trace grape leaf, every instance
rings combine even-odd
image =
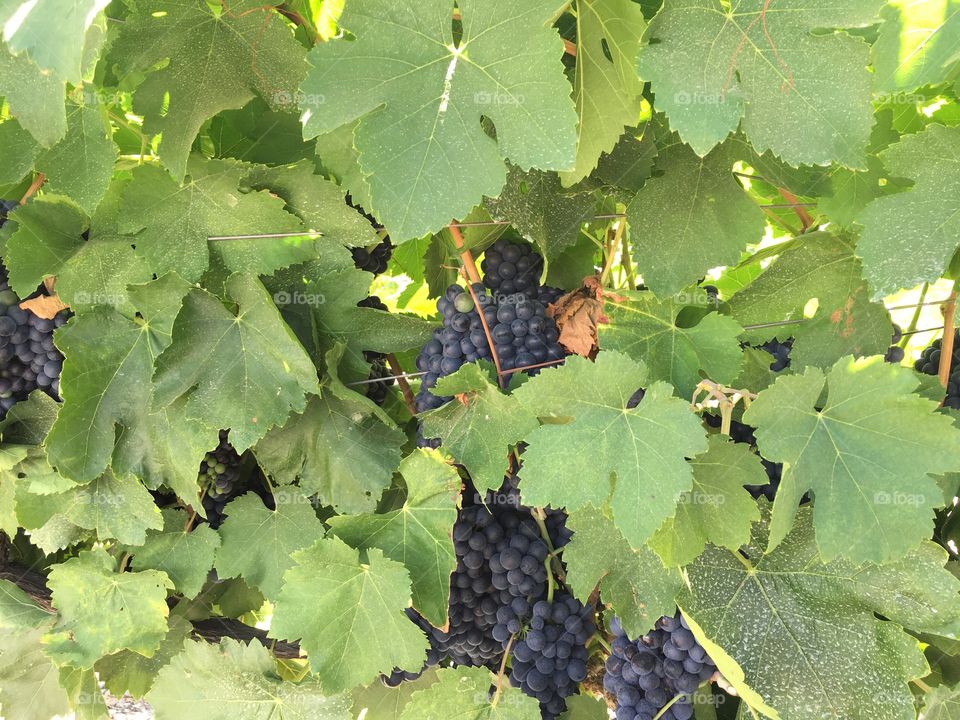
[[[302,490],[309,495],[317,494],[320,502],[347,514],[373,510],[378,495],[388,486],[399,464],[406,437],[389,416],[367,398],[344,386],[337,375],[337,368],[344,353],[344,345],[338,343],[327,355],[328,378],[321,396],[311,396],[304,413],[292,415],[284,426],[271,430],[255,447],[254,452],[261,466],[279,483],[288,484],[298,481]]]
[[[913,372],[875,358],[857,361],[846,357],[826,372],[810,367],[802,375],[781,377],[752,402],[742,420],[755,428],[759,453],[770,461],[787,463],[777,496],[770,534],[773,548],[787,535],[802,495],[811,489],[816,497],[814,520],[819,550],[826,561],[842,556],[857,562],[884,562],[901,558],[931,534],[932,509],[940,505],[942,494],[931,475],[955,469],[958,432],[949,418],[935,412],[937,404],[912,393],[919,385]],[[824,390],[828,393],[822,408],[818,410]]]
[[[643,185],[651,176],[658,151],[651,124],[647,121],[637,135],[636,129],[623,135],[613,149],[608,153],[604,153],[600,158],[593,177],[611,187],[619,199],[622,195],[626,203]]]
[[[162,530],[148,532],[144,546],[135,549],[131,566],[136,570],[151,569],[166,572],[179,593],[190,599],[194,598],[201,590],[213,565],[215,555],[220,546],[220,536],[207,525],[200,525],[189,531],[184,531],[189,517],[186,511],[171,508],[162,510],[163,522]]]
[[[600,507],[610,502],[615,523],[632,547],[640,547],[675,509],[679,496],[692,488],[692,467],[684,460],[705,451],[708,444],[702,427],[685,402],[672,396],[672,388],[662,381],[646,385],[646,395],[636,409],[624,409],[636,390],[646,384],[646,367],[615,351],[600,352],[595,364],[581,357],[570,357],[562,368],[548,369],[516,390],[515,394],[521,405],[545,420],[545,424],[528,435],[521,492],[527,506],[552,506],[576,510],[588,503]],[[585,453],[579,438],[591,437],[591,451]]]
[[[16,119],[11,118],[0,124],[0,180],[0,184],[17,183],[22,179],[32,170],[39,148],[30,133],[25,130]]]
[[[40,153],[37,157],[35,168],[47,177],[47,189],[54,193],[61,193],[70,197],[89,215],[93,213],[106,192],[112,176],[117,155],[117,148],[110,137],[112,132],[105,114],[96,106],[69,104],[67,111],[67,132],[65,137],[53,147]]]
[[[121,697],[128,692],[134,697],[141,698],[151,688],[160,669],[169,664],[172,658],[181,652],[192,631],[192,626],[187,620],[173,614],[169,619],[169,630],[155,653],[149,658],[126,649],[102,658],[96,662],[95,668],[98,676],[104,683],[109,691],[117,697]]]
[[[943,685],[934,688],[925,695],[922,716],[925,720],[956,720],[960,715],[960,687],[950,687]]]
[[[574,244],[579,236],[581,224],[592,216],[596,201],[592,194],[581,189],[573,188],[565,190],[556,174],[535,170],[523,171],[510,164],[505,185],[497,198],[488,198],[484,205],[494,219],[511,223],[526,238],[537,245],[548,261],[556,259],[566,248]]]
[[[226,291],[238,309],[232,312],[217,298],[202,290],[194,290],[187,294],[173,328],[173,341],[157,359],[154,377],[154,401],[161,408],[181,397],[186,398],[185,413],[208,427],[230,427],[230,442],[240,453],[250,447],[274,426],[283,423],[291,411],[302,412],[306,405],[306,393],[319,393],[316,369],[304,350],[283,321],[270,296],[257,278],[237,273],[228,280]],[[230,364],[225,366],[220,358],[230,358]]]
[[[577,5],[577,59],[575,73],[575,94],[578,118],[578,140],[576,166],[574,170],[561,176],[565,185],[569,186],[585,178],[594,170],[602,154],[613,150],[625,128],[635,126],[640,113],[643,82],[637,75],[635,65],[646,24],[641,7],[630,0],[585,0]]]
[[[608,711],[608,706],[604,700],[587,694],[578,694],[570,697],[566,699],[567,709],[564,713],[560,715],[560,720],[608,720],[609,716]]]
[[[300,640],[308,655],[311,669],[319,676],[319,681],[328,692],[339,692],[373,680],[379,673],[390,673],[395,666],[414,672],[422,667],[428,645],[426,637],[407,617],[404,611],[410,600],[410,578],[404,566],[385,557],[381,550],[374,548],[366,550],[366,562],[361,562],[358,552],[336,538],[326,538],[293,555],[294,566],[287,571],[276,605],[269,635],[277,639]]]
[[[78,667],[90,667],[100,657],[126,648],[149,657],[155,652],[167,632],[168,608],[166,602],[167,591],[174,585],[164,573],[153,570],[119,573],[115,572],[116,560],[100,547],[80,552],[77,556],[53,567],[48,575],[48,585],[52,592],[52,603],[61,615],[54,629],[54,641],[49,654]]]
[[[263,191],[241,193],[240,186],[250,168],[233,160],[210,160],[192,156],[187,165],[187,178],[182,186],[157,165],[141,165],[134,170],[132,181],[124,187],[119,231],[135,236],[134,242],[138,253],[143,256],[157,275],[173,270],[189,281],[197,281],[208,267],[211,247],[219,254],[227,268],[233,270],[253,270],[264,274],[314,256],[315,240],[303,237],[223,241],[210,244],[207,238],[264,233],[302,232],[304,228],[296,216],[285,211],[283,200]]]
[[[650,25],[639,58],[639,75],[652,83],[659,109],[666,112],[672,128],[702,157],[741,125],[758,153],[770,150],[793,166],[837,163],[862,168],[873,119],[869,46],[861,39],[843,32],[816,32],[826,28],[853,28],[875,24],[883,0],[829,4],[792,0],[773,7],[765,0],[749,0],[726,10],[717,0],[667,0]]]
[[[69,703],[74,708],[73,720],[111,720],[110,715],[98,678],[93,670],[88,668],[76,668],[68,665],[60,668],[60,685],[66,691]]]
[[[35,604],[34,600],[15,584],[5,579],[0,579],[0,628],[10,628],[20,630],[30,628],[36,628],[50,621],[51,614]]]
[[[604,310],[611,322],[600,327],[601,344],[605,348],[619,351],[647,364],[650,380],[662,380],[672,383],[681,397],[690,397],[703,376],[720,383],[731,383],[740,371],[744,356],[738,338],[743,331],[739,324],[729,317],[715,313],[706,314],[694,327],[679,327],[676,320],[684,308],[697,301],[708,302],[709,298],[703,293],[686,293],[661,301],[647,293],[617,291],[617,296],[607,300]]]
[[[58,669],[45,653],[42,639],[44,628],[30,630],[16,629],[0,629],[0,709],[5,720],[44,720],[55,717],[67,717],[70,713],[70,704],[65,691],[60,686]]]
[[[14,56],[5,43],[0,43],[0,93],[9,105],[11,113],[19,122],[41,145],[49,147],[64,137],[67,129],[65,105],[65,81],[52,74],[45,73],[26,55]]]
[[[315,679],[299,683],[285,682],[277,675],[276,663],[266,648],[256,641],[247,645],[225,637],[218,645],[201,642],[187,642],[184,651],[161,670],[147,698],[156,713],[157,720],[173,720],[194,715],[201,705],[208,720],[347,720],[351,720],[349,697],[341,695],[326,696]]]
[[[3,10],[5,24],[13,14],[17,21],[11,21],[4,27],[4,39],[14,53],[26,52],[40,68],[75,85],[80,83],[85,35],[99,13],[109,4],[110,0],[35,0],[31,2],[17,2],[13,0]]]
[[[436,451],[418,450],[403,461],[400,471],[406,481],[407,495],[403,505],[395,510],[383,513],[333,517],[328,522],[336,535],[353,547],[360,549],[379,548],[387,558],[405,565],[411,577],[413,606],[433,625],[440,627],[446,625],[451,576],[457,565],[452,539],[452,527],[456,520],[461,481],[456,469],[447,464]]]
[[[598,585],[604,603],[610,606],[631,637],[639,637],[653,628],[656,621],[662,616],[672,614],[676,607],[675,597],[681,586],[682,580],[679,571],[666,568],[655,553],[645,546],[633,550],[612,522],[593,506],[588,505],[568,516],[567,527],[575,533],[564,549],[564,560],[567,567],[566,583],[585,604]]]
[[[159,147],[160,159],[178,180],[187,173],[187,159],[192,145],[202,124],[222,110],[242,107],[257,95],[277,110],[289,105],[305,70],[303,47],[297,42],[279,14],[256,0],[235,0],[217,12],[210,6],[190,0],[137,0],[112,48],[111,57],[117,64],[121,75],[148,73],[134,94],[134,110],[144,118],[144,131],[162,136]]]
[[[630,202],[627,211],[634,262],[652,291],[659,296],[672,294],[697,281],[710,269],[719,265],[735,265],[747,244],[759,242],[764,232],[764,214],[744,191],[731,172],[735,158],[732,145],[723,145],[701,159],[685,145],[675,142],[667,148],[661,148],[656,167],[663,175],[648,180]]]
[[[887,96],[911,92],[924,85],[935,85],[947,80],[960,58],[960,43],[957,36],[960,31],[960,9],[954,3],[946,1],[916,3],[903,0],[891,0],[881,10],[882,23],[879,34],[872,47],[872,57],[875,74],[875,90]]]
[[[276,510],[268,510],[256,494],[248,493],[230,502],[225,511],[227,517],[219,531],[222,541],[216,555],[215,567],[221,578],[241,577],[249,584],[259,589],[268,599],[275,600],[280,592],[284,573],[295,564],[290,554],[312,545],[325,531],[309,499],[292,487],[274,491]]]
[[[496,680],[487,668],[473,668],[462,667],[440,669],[437,674],[438,681],[430,687],[413,694],[400,716],[400,720],[448,720],[453,717],[459,720],[537,720],[541,717],[539,706],[535,698],[524,695],[521,689],[510,687],[505,681],[495,704],[490,699],[491,685]]]
[[[821,718],[825,709],[837,717],[914,718],[915,710],[907,682],[928,670],[915,641],[900,626],[920,630],[958,616],[958,582],[943,566],[947,554],[928,541],[895,564],[857,566],[842,560],[827,562],[818,557],[809,507],[799,509],[796,526],[775,550],[764,555],[768,531],[766,520],[755,525],[751,543],[740,553],[711,546],[687,570],[689,585],[678,601],[695,634],[723,674],[753,708],[766,716],[797,720]],[[876,614],[893,622],[877,619]]]
[[[503,393],[492,383],[484,369],[475,364],[466,364],[455,373],[440,380],[432,391],[439,396],[457,396],[456,400],[422,416],[422,431],[425,437],[443,437],[443,448],[468,469],[477,491],[482,495],[488,490],[497,490],[503,483],[504,475],[509,471],[509,450],[538,425],[535,415],[518,403],[515,397]]]
[[[38,389],[30,393],[27,399],[16,404],[8,411],[5,419],[0,420],[0,439],[3,443],[18,444],[41,445],[46,437],[56,418],[60,406],[58,402],[54,400],[42,390]],[[2,444],[0,444],[0,452],[2,452]]]
[[[255,190],[268,191],[281,197],[286,203],[286,209],[301,219],[304,225],[320,233],[326,242],[350,246],[366,246],[378,243],[379,239],[369,221],[345,202],[344,191],[334,183],[315,173],[314,163],[307,161],[301,161],[294,164],[277,167],[253,166],[243,180],[243,184],[248,184]]]
[[[710,438],[708,451],[692,460],[694,475],[693,489],[682,497],[675,516],[666,520],[650,541],[650,546],[669,566],[683,566],[695,560],[709,543],[736,551],[740,546],[749,542],[752,523],[760,519],[756,504],[743,485],[766,485],[768,478],[758,456],[745,445],[732,442],[726,436],[715,435]]]
[[[25,528],[40,528],[58,515],[73,525],[94,532],[99,540],[115,539],[124,544],[138,546],[144,544],[147,530],[163,528],[163,519],[147,489],[134,477],[119,477],[108,471],[88,484],[51,494],[30,494],[26,486],[18,484],[17,501],[17,516]]]
[[[16,229],[7,242],[4,261],[8,271],[10,285],[20,297],[27,297],[33,294],[45,278],[56,275],[63,266],[64,261],[80,249],[83,243],[81,234],[87,225],[87,220],[83,213],[70,199],[57,196],[43,196],[18,209],[11,217],[17,224]]]
[[[188,286],[173,274],[135,290],[135,305],[142,319],[135,316],[127,317],[110,308],[102,307],[74,319],[57,333],[56,340],[65,357],[61,380],[61,391],[64,403],[46,441],[47,452],[51,463],[65,476],[77,481],[89,481],[99,476],[108,465],[117,443],[121,446],[139,439],[122,434],[117,440],[117,425],[133,429],[142,423],[150,405],[150,381],[155,358],[169,344],[172,325]]]
[[[398,687],[393,688],[387,687],[380,681],[375,681],[365,688],[357,688],[353,693],[353,710],[356,717],[361,717],[361,712],[364,720],[399,720],[402,712],[414,693],[431,686],[437,681],[438,668],[434,667],[426,670],[424,674],[415,680],[405,681]]]
[[[372,199],[371,211],[386,225],[394,239],[402,241],[436,231],[455,218],[465,215],[486,196],[497,197],[505,181],[504,157],[523,169],[569,170],[574,163],[576,116],[560,58],[564,49],[556,31],[549,27],[562,3],[557,0],[534,0],[520,5],[504,0],[466,0],[458,4],[462,18],[462,35],[454,41],[451,0],[388,2],[384,0],[357,0],[347,3],[338,23],[356,38],[317,44],[307,57],[311,67],[303,84],[300,101],[305,138],[324,134],[359,118],[353,140]],[[496,127],[496,141],[484,134],[480,116],[488,117]]]
[[[881,157],[890,175],[911,179],[916,183],[908,191],[876,199],[859,215],[858,222],[865,228],[857,246],[857,252],[863,261],[864,275],[871,285],[875,299],[918,284],[924,281],[934,281],[944,273],[958,248],[957,238],[960,228],[957,216],[960,202],[960,129],[932,125],[921,133],[907,136],[881,153]]]

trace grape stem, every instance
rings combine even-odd
[[[455,221],[448,226],[455,246],[460,251],[460,257],[470,283],[477,283],[482,282],[482,280],[471,251],[465,248],[465,244],[463,236],[458,225]]]
[[[653,718],[652,720],[659,720],[667,711],[673,705],[682,698],[684,697],[684,693],[679,693],[669,700],[659,711]]]
[[[496,707],[502,692],[503,682],[505,675],[506,667],[510,652],[517,636],[516,634],[512,634],[504,650],[497,676],[497,687],[491,703],[491,707]]]
[[[41,188],[46,181],[46,176],[42,173],[37,173],[33,181],[25,193],[19,201],[19,205],[24,206],[31,196],[32,196]]]
[[[555,587],[563,577],[562,567],[557,558],[557,550],[554,546],[550,537],[545,523],[546,515],[543,508],[536,507],[531,509],[531,513],[537,524],[542,538],[548,547],[549,552],[544,562],[548,578],[548,601],[552,602],[553,594]]]
[[[595,642],[604,648],[608,653],[612,654],[612,649],[610,645],[600,632],[598,632],[591,638],[591,642]]]
[[[607,256],[605,265],[601,275],[600,284],[602,286],[606,284],[611,273],[616,257],[617,249],[621,244],[626,223],[622,221],[618,221],[615,228],[610,228],[608,231],[613,229],[613,235],[608,240],[606,247]]]
[[[391,353],[386,355],[387,365],[396,377],[399,388],[400,387],[405,403],[412,415],[416,416],[415,398],[413,394],[401,367],[395,355]]]
[[[931,692],[932,688],[927,684],[923,681],[919,679],[914,679],[910,682],[912,682],[925,693]]]

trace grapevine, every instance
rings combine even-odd
[[[202,713],[215,720],[730,720],[734,718],[946,720],[960,704],[960,337],[957,295],[960,278],[960,27],[952,3],[680,0],[461,1],[9,0],[0,47],[0,717],[16,720],[60,718],[181,720]]]

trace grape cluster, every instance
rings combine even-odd
[[[575,693],[580,683],[586,678],[588,654],[587,644],[595,632],[592,607],[585,606],[573,596],[561,591],[551,600],[541,600],[531,605],[528,600],[518,597],[498,612],[497,636],[506,636],[506,645],[513,636],[510,679],[512,684],[539,701],[543,718],[554,718],[566,710],[566,698]]]
[[[389,237],[385,237],[375,246],[371,249],[363,247],[357,247],[350,249],[355,266],[359,269],[376,275],[380,275],[386,271],[393,252],[394,247]]]
[[[761,461],[768,478],[768,483],[763,485],[748,485],[744,486],[755,499],[763,496],[772,502],[775,497],[781,481],[783,468],[782,463],[774,463],[761,456]],[[735,420],[731,420],[730,437],[734,442],[747,444],[756,451],[755,428]],[[705,418],[708,424],[719,429],[722,421],[719,416],[711,415],[706,415]]]
[[[905,356],[905,352],[903,348],[898,345],[904,335],[902,329],[898,324],[893,324],[894,331],[890,346],[886,352],[884,358],[885,362],[893,364],[898,364],[902,362]]]
[[[205,490],[202,502],[209,524],[214,528],[220,527],[224,518],[224,510],[229,501],[241,494],[247,489],[241,481],[242,458],[228,441],[228,431],[221,429],[217,448],[207,454],[201,463],[198,475],[198,481]]]
[[[364,351],[363,354],[366,361],[370,364],[371,369],[367,379],[371,381],[366,386],[366,394],[375,404],[383,406],[388,396],[389,388],[394,382],[385,354],[371,351]],[[376,296],[369,296],[358,303],[358,306],[389,312],[388,307]]]
[[[607,660],[603,687],[616,698],[616,720],[651,720],[676,696],[683,695],[659,716],[665,720],[689,720],[693,715],[693,707],[688,696],[695,692],[700,685],[714,675],[716,667],[702,646],[698,644],[686,621],[678,611],[673,617],[662,617],[651,632],[634,641],[629,639],[617,619],[611,624],[614,635],[611,654]]]
[[[957,330],[954,339],[954,345],[944,406],[949,408],[960,409],[960,330]],[[938,375],[942,352],[942,338],[938,338],[922,352],[921,356],[915,363],[914,367],[919,372],[930,375]]]
[[[53,331],[64,325],[70,316],[68,311],[61,312],[53,320],[41,318],[19,306],[21,300],[9,286],[7,272],[0,262],[0,419],[5,416],[8,410],[16,403],[26,398],[34,389],[41,388],[55,399],[59,399],[59,383],[63,357],[54,344]]]
[[[782,342],[776,339],[771,340],[761,345],[760,348],[773,355],[774,359],[769,368],[774,372],[779,372],[790,366],[790,354],[793,344],[793,338],[789,338]]]
[[[529,244],[501,238],[486,250],[481,266],[484,273],[484,285],[491,290],[495,297],[509,300],[518,295],[526,299],[538,298],[540,288],[539,280],[544,266],[543,258]]]

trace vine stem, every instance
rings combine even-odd
[[[531,514],[534,518],[538,526],[541,536],[548,548],[549,552],[545,561],[549,581],[548,592],[551,593],[548,599],[552,603],[552,592],[554,583],[558,580],[563,578],[563,573],[562,568],[557,557],[557,551],[553,544],[546,526],[546,515],[544,509],[540,507],[531,508]]]
[[[43,185],[46,181],[46,176],[42,173],[37,173],[33,181],[25,193],[19,201],[19,205],[23,206]]]
[[[930,686],[920,679],[914,679],[910,682],[912,682],[925,693],[928,693],[932,691],[932,688]]]
[[[592,642],[595,642],[603,647],[608,653],[612,654],[612,649],[608,641],[603,636],[599,631],[591,639]]]
[[[899,343],[899,347],[905,348],[909,342],[910,336],[917,328],[922,312],[927,294],[929,290],[929,283],[925,282],[922,286],[921,290],[915,310],[909,325]]]
[[[949,382],[951,372],[955,338],[954,327],[954,320],[956,308],[957,294],[956,282],[955,282],[948,300],[943,306],[944,323],[939,370],[939,379],[942,386],[946,388]]]
[[[607,257],[600,281],[601,286],[605,285],[608,280],[616,258],[616,253],[618,246],[621,246],[626,223],[621,221],[616,224],[613,235],[607,243]]]
[[[681,693],[676,695],[668,701],[666,705],[654,716],[652,720],[659,720],[669,709],[673,705],[685,695]]]
[[[496,707],[499,701],[502,691],[507,661],[511,650],[517,636],[515,633],[509,639],[504,651],[497,676],[497,687],[491,703],[491,707]]]
[[[415,397],[395,355],[391,353],[386,356],[388,366],[395,375],[405,402],[412,415],[416,415]]]
[[[482,280],[471,251],[465,248],[465,242],[459,226],[455,221],[449,225],[449,229],[452,236],[455,247],[460,251],[460,257],[470,283],[480,283]]]

